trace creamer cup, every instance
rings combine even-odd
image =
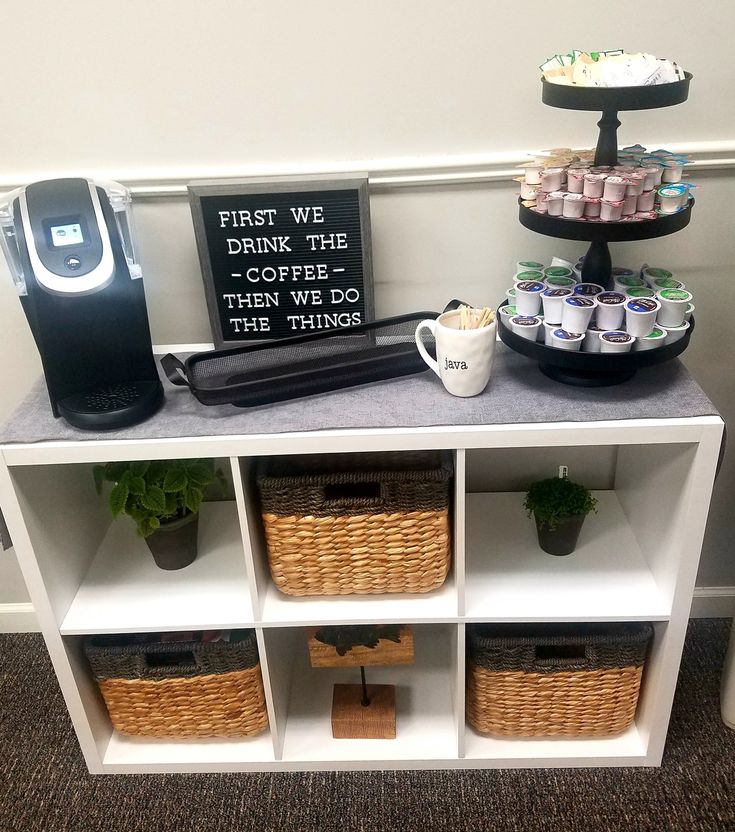
[[[621,200],[625,197],[627,182],[622,176],[609,176],[604,180],[603,198],[610,201],[617,201]]]
[[[623,201],[611,202],[613,201],[601,200],[600,220],[606,222],[615,222],[620,220],[622,216]]]
[[[661,306],[657,316],[657,325],[667,328],[680,326],[686,321],[686,310],[692,299],[692,294],[684,289],[665,288],[656,294]]]
[[[541,294],[546,288],[543,282],[536,280],[529,280],[516,283],[515,288],[515,304],[518,311],[518,315],[524,317],[535,316],[539,313],[541,306]]]
[[[544,201],[549,215],[552,216],[561,216],[563,211],[564,192],[559,191],[555,191],[550,193],[547,193]]]
[[[597,306],[597,303],[594,297],[587,297],[575,294],[562,299],[562,318],[561,327],[569,333],[584,333],[587,329]]]
[[[645,190],[641,195],[637,197],[636,210],[638,212],[649,212],[654,209],[655,199],[655,190]]]
[[[542,322],[540,318],[536,316],[529,316],[517,315],[510,319],[511,328],[514,333],[522,337],[532,341],[537,341],[538,331],[541,326]]]
[[[600,210],[601,198],[584,197],[585,203],[584,212],[584,216],[588,218],[596,218],[600,216]]]
[[[664,214],[672,214],[680,211],[682,200],[682,194],[688,193],[686,186],[681,184],[672,184],[670,185],[662,185],[657,191],[659,206],[659,210]]]
[[[543,281],[543,271],[529,269],[517,273],[514,277],[514,285],[522,281]]]
[[[563,169],[559,168],[546,168],[540,172],[540,182],[541,192],[550,193],[560,190],[563,179]]]
[[[626,190],[626,196],[639,196],[643,193],[645,181],[645,174],[635,172],[629,175]]]
[[[584,333],[575,333],[569,332],[561,328],[557,328],[552,331],[551,338],[552,346],[556,348],[571,351],[579,351],[582,343],[585,337]]]
[[[524,180],[529,185],[539,185],[541,180],[540,177],[543,167],[539,164],[529,164],[520,166],[524,171]]]
[[[620,353],[629,352],[637,339],[626,332],[618,330],[603,332],[600,336],[600,353]]]
[[[584,196],[600,198],[603,195],[605,175],[598,173],[589,173],[584,175],[584,181],[583,192]]]
[[[695,307],[692,303],[688,303],[687,306],[685,313],[685,321],[689,322],[695,309]]]
[[[644,193],[650,191],[652,192],[655,187],[660,184],[663,169],[659,166],[644,166],[640,169],[644,176]]]
[[[562,215],[567,218],[577,219],[583,216],[585,204],[582,194],[574,193],[565,193],[563,200],[563,208]]]
[[[670,162],[663,168],[661,182],[664,183],[677,183],[681,182],[684,166],[683,164],[675,162]]]
[[[657,348],[664,345],[666,338],[666,334],[664,330],[657,326],[655,326],[651,332],[645,336],[638,337],[633,345],[633,351],[640,351]]]
[[[665,340],[665,344],[668,345],[677,341],[684,337],[690,326],[689,322],[684,321],[680,326],[672,327],[667,327],[659,325],[659,328],[663,329],[666,335]]]
[[[568,287],[548,287],[542,294],[542,303],[545,320],[558,326],[561,322],[562,306],[563,298],[572,295],[572,289]]]
[[[585,174],[590,172],[588,168],[573,169],[569,168],[567,172],[567,187],[569,192],[580,194],[583,192],[584,184],[584,178]]]
[[[525,200],[536,199],[540,186],[537,184],[528,184],[525,180],[521,180],[520,185],[520,193],[521,199]]]
[[[636,213],[637,209],[637,205],[639,197],[635,194],[630,194],[625,197],[623,201],[622,212],[622,216],[630,216]]]
[[[622,293],[609,291],[600,293],[596,297],[598,304],[595,314],[597,327],[601,328],[607,331],[616,330],[621,326],[624,318],[624,305],[627,297]]]
[[[634,298],[646,297],[647,298],[653,298],[656,296],[656,292],[652,289],[646,286],[635,286],[637,287],[632,287],[626,290],[625,294],[629,297]]]
[[[625,316],[626,324],[625,328],[628,333],[635,337],[641,337],[646,335],[654,328],[655,324],[656,316],[660,308],[660,302],[654,298],[629,298],[625,304]]]
[[[580,349],[584,352],[600,353],[600,343],[599,338],[603,331],[605,330],[596,326],[591,326],[586,330],[584,340]]]

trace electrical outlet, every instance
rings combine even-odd
[[[568,478],[568,475],[569,471],[568,466],[564,465],[560,465],[559,467],[559,471],[558,476],[563,479]]]

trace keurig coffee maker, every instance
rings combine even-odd
[[[38,182],[13,191],[0,201],[0,240],[18,293],[41,356],[52,410],[76,427],[87,430],[111,430],[140,422],[156,411],[164,398],[152,351],[141,270],[135,259],[129,192],[117,183],[68,178]]]

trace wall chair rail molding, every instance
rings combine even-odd
[[[367,171],[370,191],[425,187],[445,187],[497,182],[511,184],[510,179],[518,173],[516,166],[527,159],[536,149],[487,153],[352,160],[337,162],[286,162],[279,164],[236,165],[217,167],[196,167],[155,171],[128,169],[86,171],[85,175],[101,179],[113,179],[127,185],[136,199],[161,199],[187,196],[187,183],[200,179],[322,175]],[[722,141],[690,142],[645,141],[646,146],[667,148],[675,152],[692,154],[693,164],[690,168],[699,171],[727,172],[735,168],[735,138]],[[77,171],[37,170],[0,177],[0,193],[33,181],[76,174]]]

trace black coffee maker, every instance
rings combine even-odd
[[[157,411],[163,400],[163,393],[152,351],[141,270],[135,259],[129,192],[118,183],[69,178],[38,182],[9,193],[0,203],[0,241],[41,357],[53,414],[84,430],[110,430],[138,423]]]

